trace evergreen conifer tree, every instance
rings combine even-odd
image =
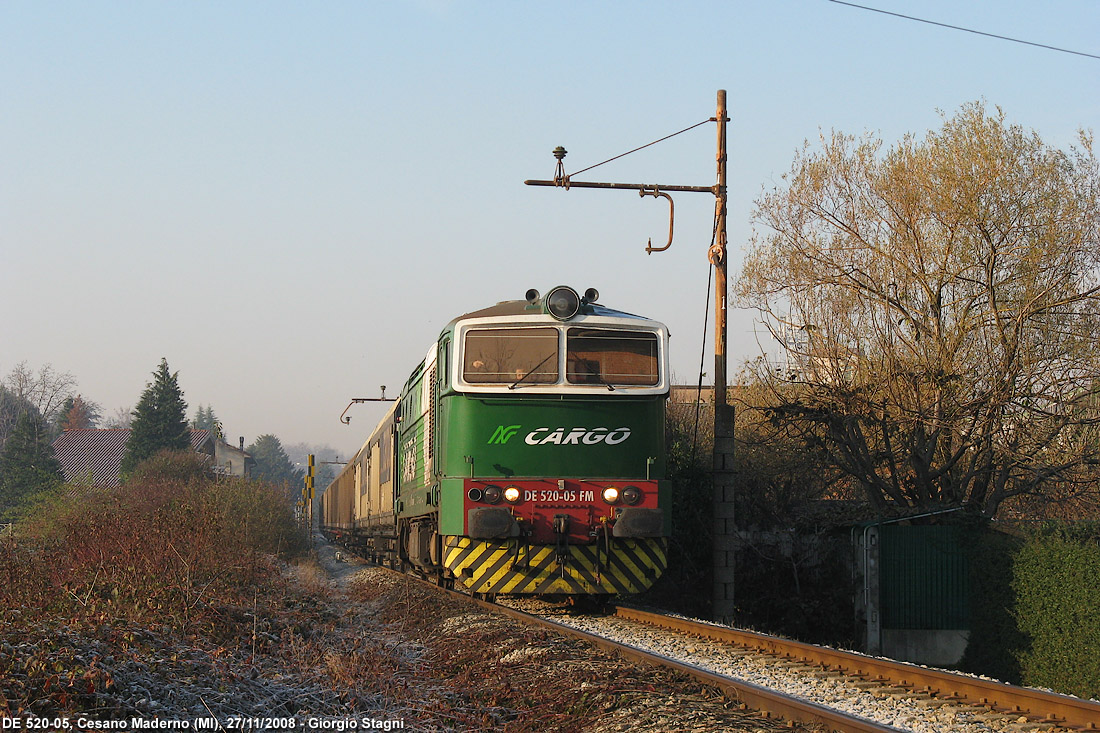
[[[62,469],[54,457],[47,426],[35,410],[25,410],[19,417],[0,455],[0,510],[11,509],[20,503],[24,498],[63,482]]]
[[[154,373],[154,381],[146,387],[133,413],[131,432],[121,466],[122,477],[130,475],[138,464],[162,450],[186,450],[190,444],[190,428],[186,417],[187,405],[178,384],[178,372],[170,374],[166,359],[162,359],[160,365]]]
[[[247,452],[257,461],[252,474],[253,479],[279,484],[297,486],[302,482],[304,472],[296,468],[277,437],[271,434],[260,435],[247,449]]]
[[[192,426],[197,429],[208,430],[213,435],[218,438],[223,438],[221,423],[210,405],[205,406],[200,405],[197,409],[196,414],[192,422]]]

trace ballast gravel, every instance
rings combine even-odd
[[[567,626],[722,675],[800,698],[904,731],[919,733],[1000,733],[1007,730],[1020,730],[1027,720],[990,716],[991,720],[981,720],[976,713],[960,711],[947,704],[940,705],[902,697],[879,697],[858,688],[842,679],[812,676],[785,668],[773,659],[714,641],[617,617],[583,616],[560,612],[548,612],[536,602],[513,600],[506,604]],[[1040,730],[1056,730],[1053,726],[1040,726]]]

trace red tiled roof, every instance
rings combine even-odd
[[[62,467],[64,477],[67,482],[84,484],[99,487],[114,487],[120,484],[120,466],[131,431],[127,429],[112,428],[108,429],[79,429],[66,431],[53,442],[54,455]],[[191,449],[201,453],[213,453],[210,431],[192,429],[190,444]]]

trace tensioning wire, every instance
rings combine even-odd
[[[708,119],[656,140],[593,165],[570,174],[568,178],[590,170],[623,157],[669,139],[678,135],[689,131],[714,120],[716,118],[708,118]]]

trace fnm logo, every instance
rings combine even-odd
[[[488,442],[490,444],[506,444],[513,436],[517,434],[522,425],[515,425],[505,426],[501,425],[496,428],[496,430]]]

